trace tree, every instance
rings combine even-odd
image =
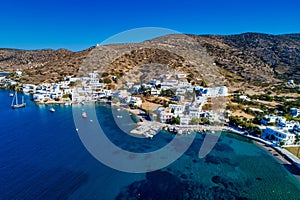
[[[198,118],[192,118],[190,123],[193,125],[197,125],[200,124],[200,119]]]
[[[110,75],[106,72],[105,72],[103,73],[102,73],[101,77],[106,77]]]
[[[170,106],[169,105],[169,102],[168,102],[164,100],[163,102],[163,106],[166,107]]]
[[[203,124],[210,124],[210,122],[208,118],[204,117],[202,117],[201,120]]]
[[[112,82],[111,79],[107,78],[106,78],[102,81],[106,84],[110,84]]]
[[[171,122],[169,123],[174,124],[179,124],[180,122],[180,118],[178,117],[172,117]]]

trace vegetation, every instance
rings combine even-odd
[[[178,117],[172,117],[171,121],[168,123],[173,124],[179,124],[180,122],[180,118]]]
[[[161,96],[172,97],[175,95],[174,91],[170,89],[166,89],[168,90],[162,90],[161,92]]]
[[[201,119],[201,123],[204,124],[205,124],[209,125],[210,123],[209,119],[205,117],[202,117]]]
[[[212,104],[204,104],[202,108],[202,110],[211,110],[212,108]]]
[[[200,124],[200,119],[198,118],[192,118],[190,122],[191,125],[196,125]]]
[[[71,94],[65,94],[61,97],[64,98],[70,98],[71,100],[72,96]]]
[[[230,117],[229,118],[229,124],[235,126],[240,127],[252,134],[257,136],[261,136],[262,132],[257,126],[258,125],[253,124],[253,121],[255,120],[249,120],[244,117],[232,116]]]
[[[107,84],[111,84],[111,82],[112,82],[110,78],[105,78],[103,81],[103,83]]]

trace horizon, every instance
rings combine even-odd
[[[90,48],[94,47],[100,43],[96,43],[96,44],[90,46],[83,49],[81,49],[75,50],[63,47],[55,48],[48,48],[48,47],[32,49],[28,48],[28,49],[17,48],[3,47],[0,46],[0,50],[11,50],[30,51],[49,50],[53,50],[58,51],[56,50],[64,49],[69,51],[76,52],[84,51]],[[275,36],[286,35],[296,35],[300,34],[300,32],[298,33],[290,33],[278,34],[274,34],[258,32],[241,32],[243,33],[229,34],[200,34],[200,35],[192,33],[181,33],[184,34],[189,35],[204,36],[208,35],[213,36],[230,36],[246,34],[250,33],[251,34],[256,34],[271,35]],[[157,38],[169,35],[172,35],[170,34],[163,34],[165,35],[161,35],[143,39],[138,41],[116,42],[101,44],[100,46],[104,45],[117,44],[123,44],[134,43],[143,42],[147,40],[151,40]],[[124,32],[126,32],[125,30]]]
[[[300,33],[300,28],[298,25],[298,21],[300,14],[297,9],[300,5],[300,1],[265,1],[263,2],[256,0],[249,2],[242,2],[214,0],[215,1],[205,2],[193,0],[186,2],[176,2],[167,0],[162,2],[158,1],[153,1],[144,5],[137,1],[124,2],[115,0],[107,2],[82,2],[78,0],[71,1],[72,3],[54,0],[51,3],[32,0],[25,1],[16,1],[2,2],[0,16],[4,19],[2,22],[2,29],[0,33],[0,47],[14,49],[58,49],[62,48],[74,51],[79,51],[90,47],[105,40],[110,37],[127,30],[144,27],[161,27],[177,31],[181,33],[189,33],[197,35],[209,34],[218,35],[230,35],[250,32],[272,34],[274,35],[292,33]]]

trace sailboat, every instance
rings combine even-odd
[[[24,96],[22,96],[22,102],[20,105],[18,102],[17,91],[15,91],[15,94],[12,101],[11,107],[14,109],[21,108],[26,106],[26,103],[24,103]]]

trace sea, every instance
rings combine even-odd
[[[122,172],[104,165],[91,155],[81,141],[73,119],[72,106],[46,105],[37,105],[31,101],[31,95],[25,95],[26,107],[13,110],[10,105],[13,98],[8,96],[12,91],[1,89],[0,94],[0,200],[23,199],[85,199],[89,200],[132,199],[166,200],[181,199],[271,199],[300,199],[300,180],[286,168],[290,167],[282,164],[267,151],[249,140],[229,133],[223,132],[213,149],[206,157],[199,159],[198,153],[205,136],[201,134],[197,134],[192,144],[184,154],[174,162],[163,168],[155,171],[143,173],[134,173]],[[125,149],[133,149],[139,152],[149,152],[162,148],[170,142],[175,135],[162,131],[152,139],[133,137],[125,133],[117,126],[113,116],[111,110],[116,109],[104,104],[96,104],[95,108],[99,122],[105,133],[115,144]],[[134,128],[136,123],[123,121],[127,128]],[[50,107],[55,108],[55,112],[49,112]],[[129,157],[128,164],[134,159]],[[84,110],[85,105],[80,105]],[[23,95],[19,93],[19,98]]]

